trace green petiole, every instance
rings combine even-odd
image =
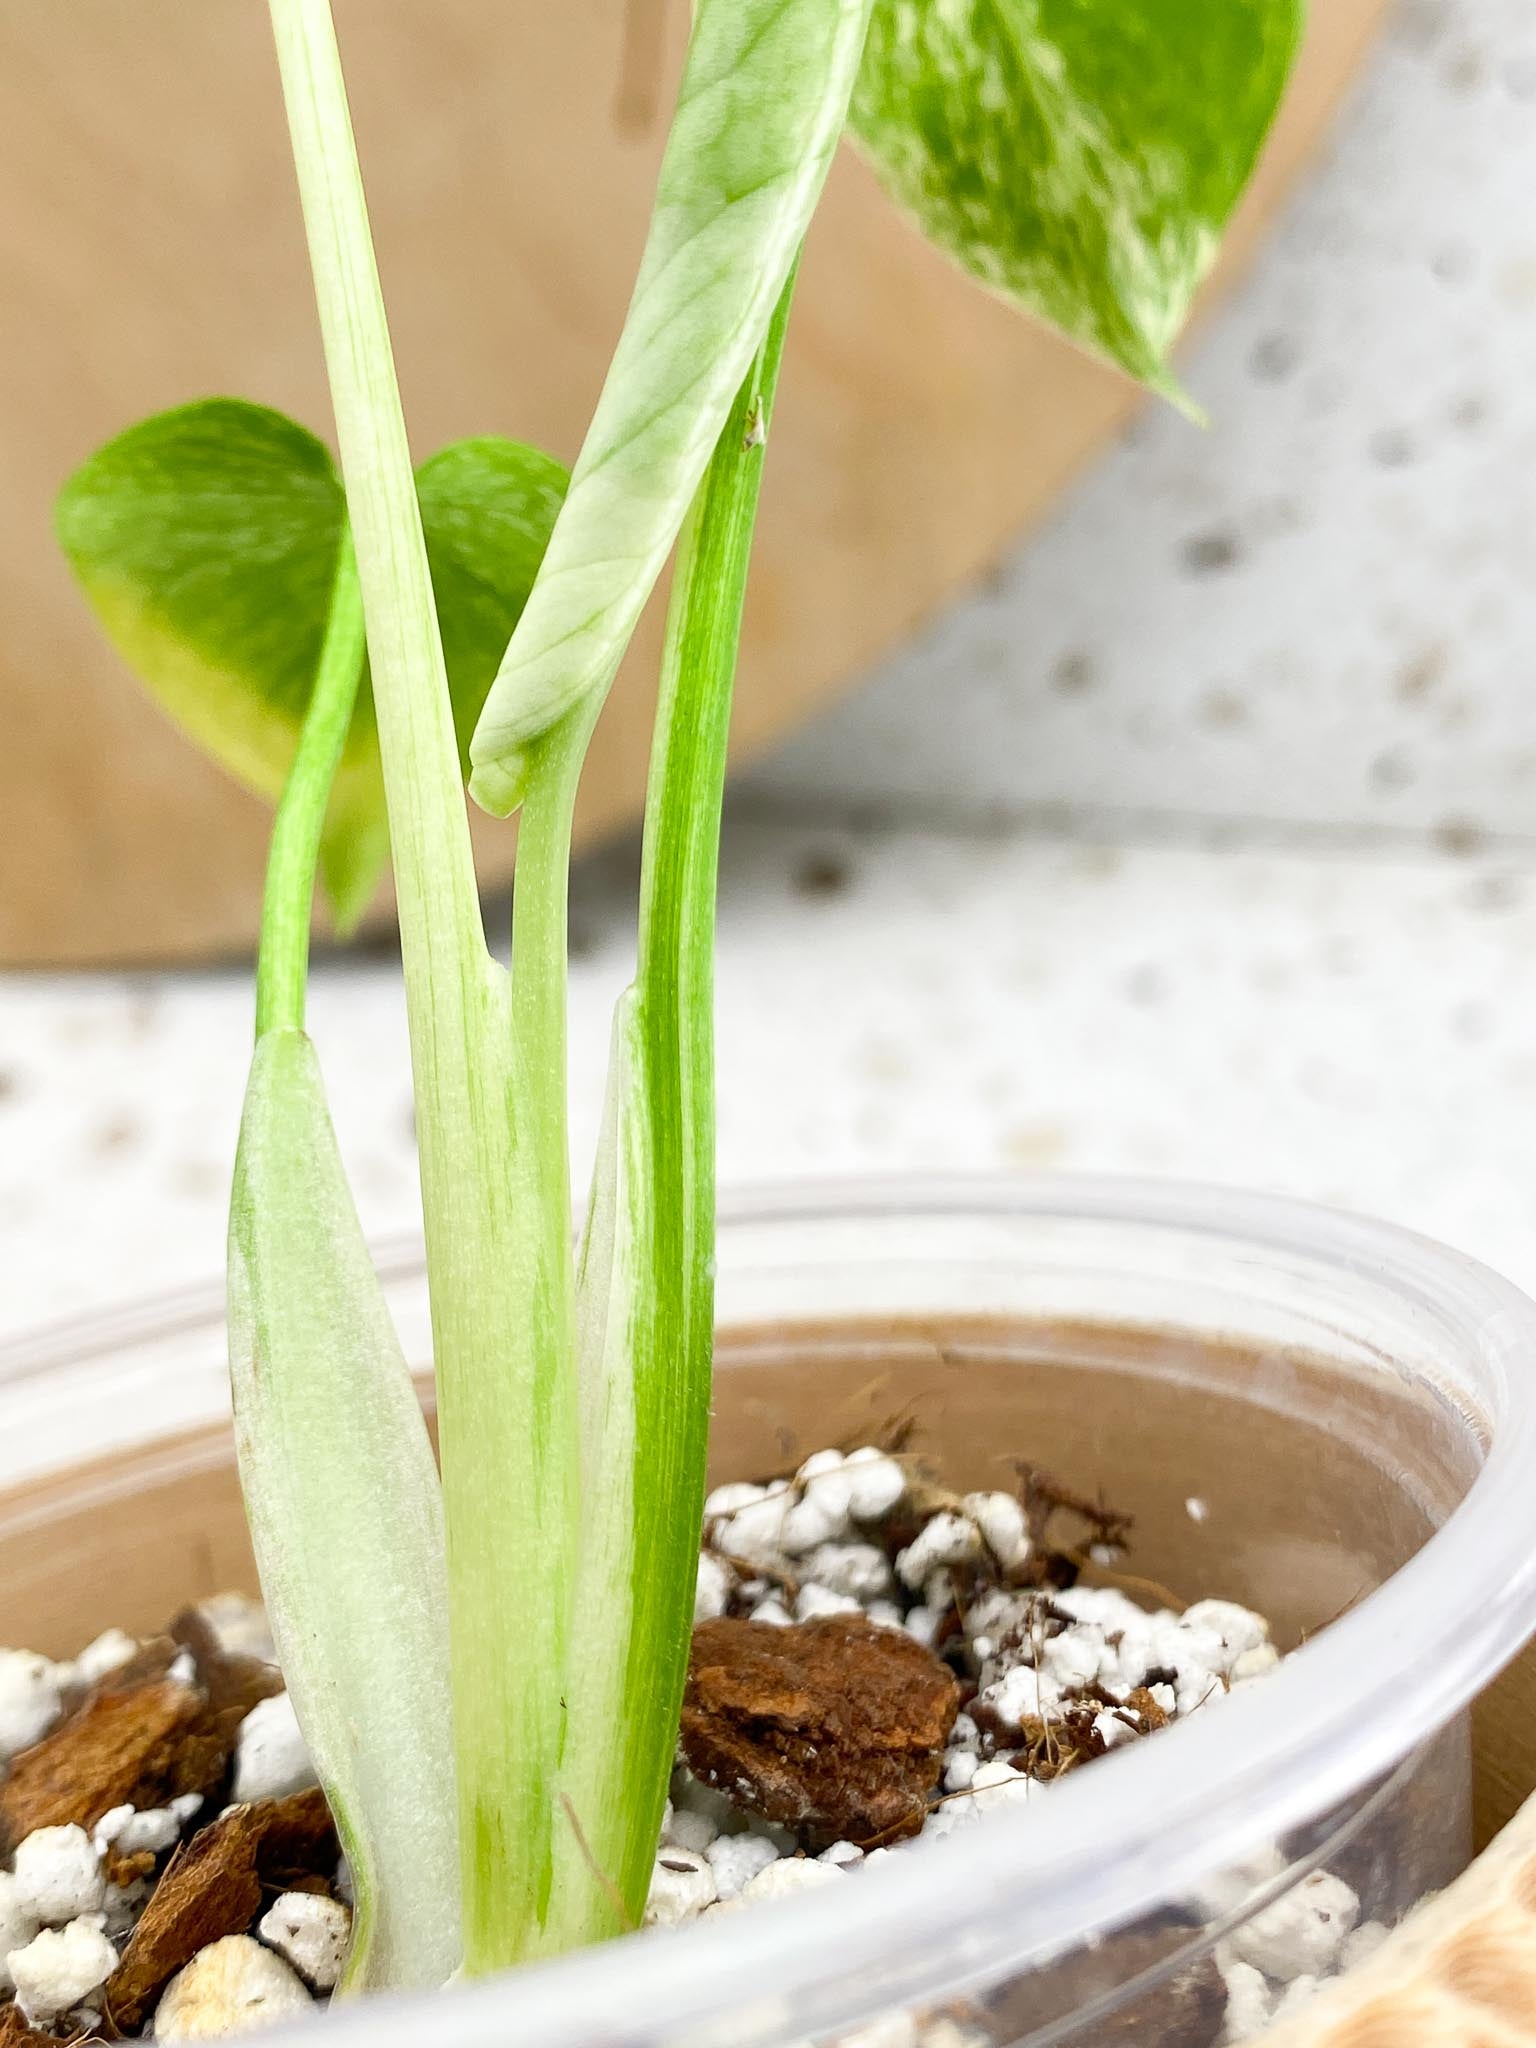
[[[736,399],[683,531],[674,576],[646,808],[637,985],[651,1176],[650,1312],[636,1333],[635,1385],[637,1454],[646,1477],[637,1494],[631,1540],[633,1634],[627,1675],[630,1782],[663,1787],[686,1674],[708,1437],[714,1326],[715,1170],[714,943],[719,839],[733,692],[757,506],[796,272],[792,267],[758,356]],[[624,1869],[628,1883],[639,1884],[641,1837],[661,1824],[660,1789],[652,1813],[636,1813]]]
[[[602,1618],[574,1641],[582,1679],[571,1700],[570,1764],[561,1782],[571,1821],[561,1848],[566,1939],[594,1939],[639,1921],[650,1880],[687,1666],[708,1431],[713,1343],[714,1164],[713,945],[717,852],[734,676],[767,432],[793,288],[791,272],[758,355],[738,393],[684,524],[671,598],[645,824],[638,975],[615,1020],[609,1104],[583,1252],[580,1303],[587,1523],[577,1613]]]
[[[277,806],[266,869],[256,981],[256,1036],[282,1026],[303,1027],[313,898],[323,830],[334,777],[346,743],[366,651],[362,604],[350,531],[343,526],[324,641],[294,761]]]

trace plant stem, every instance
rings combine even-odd
[[[568,1119],[567,1053],[569,868],[576,787],[599,707],[584,704],[534,748],[526,798],[519,821],[512,923],[511,1032],[520,1093],[515,1107],[520,1154],[531,1183],[530,1222],[535,1224],[538,1302],[530,1337],[542,1354],[538,1375],[551,1384],[571,1378],[574,1341],[574,1289]],[[569,1511],[579,1512],[580,1461],[573,1459],[569,1475]]]
[[[637,985],[651,1141],[653,1244],[650,1330],[639,1346],[636,1398],[645,1463],[636,1496],[633,1578],[636,1644],[662,1646],[666,1664],[640,1675],[652,1704],[648,1718],[631,1721],[633,1782],[650,1790],[653,1810],[644,1820],[650,1845],[660,1822],[671,1747],[685,1679],[705,1481],[714,1335],[716,1120],[714,1042],[714,950],[719,844],[732,697],[765,450],[799,260],[781,292],[755,363],[732,409],[683,532],[672,592],[645,817]],[[639,1887],[642,1842],[632,1842],[621,1885]],[[676,1560],[671,1569],[656,1569],[657,1558]]]
[[[437,917],[426,921],[402,909],[402,949],[428,960],[451,950],[455,974],[472,949],[485,950],[447,686],[405,427],[329,0],[269,0],[286,101],[365,608],[391,814],[392,854],[398,890],[417,907],[430,898]]]
[[[529,1159],[519,1137],[528,1117],[524,1063],[547,1113],[551,1075],[514,1030],[507,978],[485,948],[442,653],[406,435],[328,0],[270,0],[308,236],[366,614],[394,861],[411,1040],[433,1326],[447,1538],[466,1968],[471,1974],[517,1961],[535,1940],[549,1900],[557,1775],[565,1728],[563,1657],[577,1529],[574,1492],[579,1450],[574,1375],[539,1322],[550,1295],[548,1240],[567,1223],[539,1214],[542,1147]],[[549,928],[536,920],[533,978],[543,976]],[[527,900],[547,903],[547,877]]]
[[[322,833],[333,780],[347,738],[366,648],[361,596],[349,526],[343,526],[329,611],[313,689],[294,757],[274,818],[265,879],[256,982],[256,1036],[283,1025],[303,1029],[314,889]]]
[[[637,978],[654,1136],[659,1279],[688,1338],[686,1353],[678,1358],[677,1397],[691,1406],[702,1444],[713,1337],[715,1115],[713,962],[720,829],[733,689],[765,450],[798,266],[790,271],[756,361],[738,396],[683,530],[668,617],[656,731],[648,783],[643,848]],[[681,1464],[682,1476],[702,1492],[703,1453]]]
[[[756,362],[738,394],[683,528],[674,575],[646,808],[638,977],[616,1020],[610,1121],[594,1184],[582,1278],[584,1397],[589,1423],[579,1654],[583,1683],[574,1701],[563,1785],[574,1824],[563,1841],[559,1909],[567,1943],[594,1939],[640,1921],[649,1884],[687,1668],[708,1433],[713,1344],[714,1194],[713,945],[719,833],[732,692],[763,456],[794,280],[790,273]]]

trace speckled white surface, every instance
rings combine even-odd
[[[1176,1173],[1255,1184],[1376,1210],[1473,1250],[1536,1289],[1536,243],[1536,11],[1527,0],[1405,0],[1329,163],[1299,200],[1255,275],[1190,356],[1187,379],[1216,421],[1204,437],[1164,410],[1147,419],[1000,578],[750,782],[728,840],[721,946],[722,1170],[728,1179],[867,1169],[1021,1164]],[[0,991],[0,1330],[216,1274],[251,1009],[242,975],[11,980]],[[316,974],[312,1020],[366,1225],[408,1228],[417,1208],[403,1021],[394,965],[378,957],[325,963]],[[609,1007],[626,973],[631,894],[622,861],[579,876],[573,1032],[578,1173],[590,1151]],[[1056,841],[997,824],[1045,805]],[[824,822],[838,810],[885,818],[861,835]]]
[[[1505,864],[1432,855],[1395,863],[1289,854],[1116,848],[910,833],[859,835],[746,821],[730,834],[720,965],[723,1173],[732,1179],[866,1169],[1029,1165],[1185,1174],[1266,1186],[1377,1211],[1451,1239],[1536,1286],[1536,881]],[[0,1147],[1,1329],[216,1273],[222,1261],[223,1205],[247,1050],[249,995],[240,976],[13,984],[4,998]],[[417,1212],[402,1011],[392,966],[332,963],[317,976],[312,1021],[366,1225],[380,1232],[409,1226]],[[573,1029],[578,1160],[590,1152],[610,1004],[627,974],[627,884],[616,866],[581,876]]]
[[[1253,276],[1185,359],[1185,379],[1213,422],[1204,434],[1167,408],[1154,409],[1000,576],[752,779],[780,798],[918,802],[937,814],[1056,805],[1141,829],[1180,813],[1374,834],[1488,832],[1536,839],[1536,63],[1536,11],[1527,0],[1403,0],[1326,164],[1293,204]]]

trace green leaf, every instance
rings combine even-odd
[[[335,1814],[357,1887],[357,1913],[348,1989],[438,1987],[457,1969],[461,1952],[456,1794],[452,1755],[446,1574],[441,1491],[421,1408],[372,1265],[338,1155],[313,1046],[301,1031],[287,1027],[266,1033],[257,1044],[247,1090],[232,1200],[229,1252],[229,1347],[240,1470],[255,1553],[284,1672],[319,1777]]]
[[[853,131],[899,205],[973,276],[1150,385],[1172,389],[1165,361],[1269,128],[1300,36],[1302,0],[984,0],[877,0],[851,111]]]
[[[124,431],[91,456],[64,485],[55,512],[60,543],[113,645],[177,724],[247,787],[272,802],[280,795],[309,697],[327,622],[345,502],[332,457],[317,438],[283,414],[242,400],[215,397],[158,414]],[[387,855],[377,748],[370,709],[359,706],[338,768],[322,853],[327,883],[343,923],[360,911]]]
[[[415,475],[463,773],[468,776],[470,738],[506,647],[533,585],[570,480],[565,465],[529,446],[498,437],[479,437],[452,443],[424,462]]]
[[[844,121],[871,0],[700,0],[675,118],[664,155],[651,227],[629,313],[539,576],[480,718],[472,747],[471,794],[488,809],[505,814],[521,800],[529,748],[580,700],[606,691],[668,555],[741,381],[752,361],[819,196]]]
[[[331,454],[315,436],[278,412],[240,400],[215,397],[152,416],[107,443],[65,483],[56,508],[60,542],[112,643],[173,719],[246,787],[275,802],[291,763],[323,643],[345,509],[343,489]],[[461,758],[510,632],[527,597],[563,495],[566,472],[548,456],[508,440],[484,438],[451,445],[423,464],[418,485],[443,627]],[[321,847],[322,876],[342,930],[356,924],[388,862],[389,842],[374,704],[365,678],[334,782]]]

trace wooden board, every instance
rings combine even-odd
[[[267,814],[165,724],[101,642],[50,540],[50,504],[61,478],[103,438],[147,411],[218,391],[279,405],[323,431],[328,411],[267,26],[260,0],[73,0],[63,8],[0,0],[0,617],[0,964],[52,964],[218,957],[249,947],[257,910]],[[623,0],[336,0],[408,411],[419,454],[467,432],[508,432],[573,456],[618,329],[642,241],[667,94],[681,51],[688,0],[635,0],[627,18]],[[740,756],[790,729],[993,565],[1128,413],[1132,389],[975,290],[896,218],[862,166],[844,153],[809,249],[764,507],[735,732]],[[1357,66],[1386,0],[1317,0],[1308,44],[1262,172],[1231,242],[1223,276],[1244,260]],[[643,783],[659,622],[654,605],[592,752],[580,830],[587,843],[636,816]],[[510,874],[511,829],[480,824],[483,876],[492,885]]]

